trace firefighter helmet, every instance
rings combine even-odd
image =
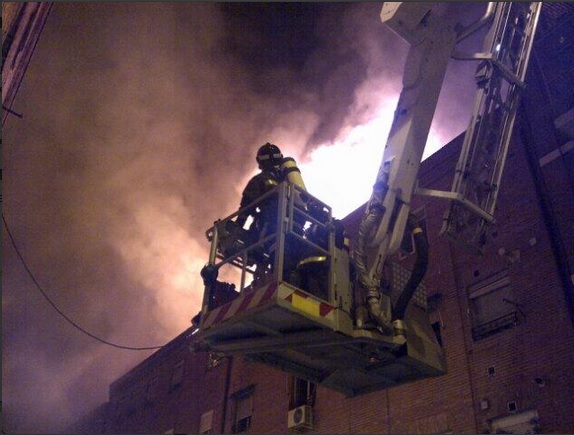
[[[281,164],[283,159],[283,155],[279,147],[271,143],[267,143],[262,146],[259,149],[256,156],[256,160],[258,163],[260,168],[279,165]]]

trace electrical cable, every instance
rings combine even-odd
[[[13,247],[28,275],[36,287],[48,302],[55,310],[59,314],[69,323],[77,329],[92,338],[102,343],[119,349],[140,351],[147,350],[155,350],[165,346],[138,347],[134,347],[115,344],[99,337],[91,333],[76,323],[57,307],[57,306],[50,298],[36,279],[23,257],[18,248],[14,238],[9,228],[5,218],[4,213],[2,213],[2,217],[3,223]]]

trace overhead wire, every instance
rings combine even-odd
[[[3,223],[12,245],[25,270],[35,286],[55,311],[74,327],[90,337],[102,343],[119,349],[139,351],[150,350],[156,350],[165,346],[136,347],[121,345],[106,340],[88,331],[68,317],[51,299],[36,279],[21,253],[9,228],[4,213],[2,213],[2,217]]]

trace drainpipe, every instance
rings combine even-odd
[[[229,356],[227,359],[226,375],[225,380],[224,393],[222,409],[222,415],[221,428],[220,433],[223,434],[225,433],[225,428],[227,411],[227,407],[230,387],[232,368],[233,360],[233,356]]]

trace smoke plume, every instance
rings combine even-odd
[[[255,169],[254,151],[269,140],[304,163],[318,147],[333,147],[354,127],[372,120],[384,101],[397,98],[407,44],[379,22],[380,3],[309,3],[247,4],[102,2],[98,3],[55,3],[21,87],[14,108],[25,115],[23,119],[10,119],[3,133],[6,205],[3,212],[18,248],[39,285],[63,313],[87,331],[110,342],[130,347],[162,346],[189,326],[201,306],[202,286],[199,274],[210,249],[203,232],[216,220],[237,209],[242,188]],[[118,349],[93,339],[72,326],[49,305],[27,273],[3,228],[2,364],[3,422],[5,432],[58,433],[108,398],[108,385],[151,353]],[[466,105],[451,98],[438,115],[450,122],[438,133],[445,142],[465,128],[458,115]]]

